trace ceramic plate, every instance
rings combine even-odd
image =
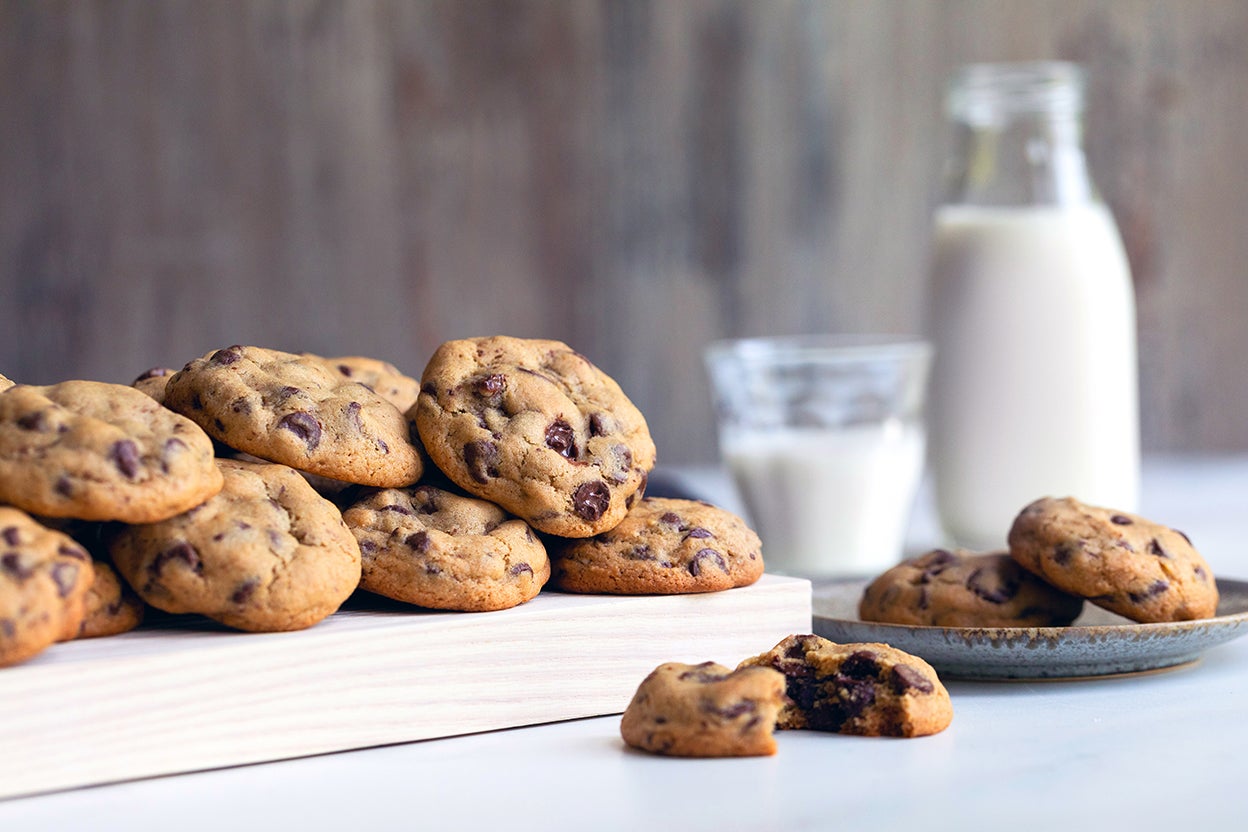
[[[857,618],[857,605],[867,581],[821,584],[813,589],[814,632],[836,642],[883,642],[924,658],[945,676],[966,679],[1020,679],[1085,677],[1156,670],[1195,661],[1203,651],[1248,633],[1248,581],[1217,580],[1220,596],[1216,617],[1195,621],[1137,624],[1087,603],[1083,614],[1070,627],[1020,628],[964,628],[900,625],[863,622]]]

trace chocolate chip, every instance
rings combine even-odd
[[[1073,552],[1070,546],[1066,544],[1060,544],[1055,547],[1053,556],[1054,563],[1061,566],[1066,566],[1072,561]]]
[[[589,429],[591,438],[605,435],[613,430],[613,423],[609,416],[599,413],[592,413],[589,418]]]
[[[675,526],[679,528],[683,523],[682,519],[676,514],[672,512],[666,512],[660,516],[659,521],[666,524]]]
[[[578,458],[578,451],[575,441],[575,434],[570,424],[562,419],[557,419],[546,428],[545,435],[545,442],[547,446],[567,459],[574,460]]]
[[[838,672],[850,678],[861,679],[870,678],[875,679],[881,667],[878,660],[878,656],[875,652],[868,650],[858,650],[845,659]]]
[[[16,422],[19,427],[25,430],[41,432],[47,432],[50,428],[49,420],[46,411],[41,410],[31,414],[26,414],[18,418]]]
[[[79,573],[79,565],[71,563],[56,563],[51,570],[51,575],[58,588],[58,595],[64,599],[73,589]]]
[[[191,404],[192,409],[198,411],[202,411],[204,407],[201,396],[198,392],[192,394]]]
[[[633,463],[633,459],[631,451],[628,447],[622,444],[616,444],[611,447],[611,452],[614,463],[613,470],[610,476],[613,482],[622,483],[627,480]]]
[[[12,619],[4,618],[0,620],[0,635],[3,635],[7,639],[13,639],[16,635],[16,628],[15,623]]]
[[[715,663],[707,661],[694,666],[688,670],[682,672],[677,678],[681,681],[693,681],[705,684],[721,681],[728,676],[727,674],[711,670]]]
[[[115,442],[110,451],[109,458],[121,473],[128,479],[133,480],[139,471],[141,460],[138,448],[132,440],[126,439]]]
[[[408,516],[411,516],[415,513],[407,507],[400,504],[391,504],[382,506],[377,510],[380,512],[392,512]]]
[[[19,553],[9,552],[0,557],[0,570],[18,580],[25,580],[33,574],[33,569],[24,566]]]
[[[376,544],[370,540],[363,540],[358,542],[362,555],[369,556],[377,550]]]
[[[858,717],[875,702],[875,684],[868,680],[853,679],[836,673],[825,685],[809,684],[800,686],[799,698],[794,701],[807,718],[807,727],[813,730],[828,731],[839,731],[848,722]]]
[[[593,522],[599,519],[609,508],[611,496],[608,486],[600,480],[582,484],[574,491],[572,499],[573,510],[576,515],[587,521]]]
[[[349,365],[343,364],[338,364],[337,367],[338,371],[345,377],[350,378],[353,374],[352,369]]]
[[[507,380],[505,375],[500,373],[495,373],[477,379],[474,385],[474,389],[477,395],[483,398],[492,399],[499,396],[505,391]]]
[[[180,561],[197,575],[202,574],[203,566],[197,551],[189,542],[182,541],[157,554],[148,568],[153,577],[159,577],[166,564],[175,561]]]
[[[1179,530],[1173,528],[1172,532],[1173,531],[1181,537],[1187,542],[1189,546],[1192,545],[1190,538],[1186,534]]]
[[[1151,554],[1163,558],[1168,558],[1169,556],[1164,550],[1157,538],[1153,538],[1150,542],[1147,551]]]
[[[985,567],[978,567],[968,577],[966,581],[966,588],[982,599],[991,603],[1002,604],[1012,599],[1017,595],[1020,588],[1021,582],[1017,575],[998,574],[997,586],[990,586]]]
[[[420,554],[426,554],[431,546],[431,542],[428,533],[422,530],[414,533],[405,538],[404,544]]]
[[[629,551],[625,553],[625,557],[634,560],[651,561],[656,559],[655,555],[651,552],[650,547],[644,544],[640,544],[635,546]]]
[[[62,475],[57,480],[54,487],[55,492],[63,497],[70,497],[73,491],[73,486],[68,476]]]
[[[723,557],[716,549],[704,548],[697,552],[688,565],[688,570],[692,576],[697,577],[700,575],[703,569],[701,565],[703,561],[713,561],[720,571],[727,573],[728,569]]]
[[[728,720],[736,719],[747,714],[755,713],[757,708],[756,703],[749,700],[743,700],[736,703],[720,708],[707,701],[701,702],[701,710],[713,716]]]
[[[1199,565],[1194,566],[1194,575],[1198,578],[1203,581],[1207,581],[1208,577],[1205,569]]]
[[[360,413],[363,406],[358,402],[352,401],[347,404],[346,412],[347,418],[352,427],[358,432],[363,432],[363,427]]]
[[[302,411],[297,411],[284,416],[280,419],[277,426],[293,433],[304,442],[310,452],[319,445],[322,433],[321,423],[312,414]]]
[[[900,664],[893,668],[891,675],[892,686],[895,693],[901,696],[912,689],[924,694],[931,693],[935,690],[934,684],[920,671],[908,665]]]
[[[230,597],[230,602],[234,604],[245,604],[255,592],[259,585],[260,581],[256,578],[250,578],[240,583]]]
[[[424,382],[420,388],[420,392],[429,396],[436,396],[437,390],[436,385],[431,382]]]
[[[137,383],[148,379],[162,377],[170,375],[175,372],[173,369],[164,367],[153,367],[138,376],[133,383]]]
[[[530,565],[522,562],[514,565],[509,569],[509,574],[516,577],[526,572],[531,576],[533,575],[533,571]]]
[[[84,561],[90,560],[90,556],[84,549],[79,546],[73,545],[60,545],[57,550],[58,554],[64,557],[68,557]]]
[[[690,529],[683,539],[695,538],[696,539],[713,538],[714,534],[702,527],[695,527]]]
[[[1133,519],[1121,514],[1116,514],[1110,517],[1110,522],[1116,525],[1133,525]]]
[[[20,532],[18,528],[14,526],[9,526],[0,531],[0,536],[7,545],[16,546],[20,543]]]
[[[243,347],[239,345],[234,346],[214,352],[209,361],[214,364],[221,365],[230,365],[242,359],[243,355],[242,353]]]
[[[223,421],[219,418],[214,418],[214,425],[216,430],[218,434],[224,435],[227,431],[226,427]]]
[[[1157,580],[1141,591],[1137,592],[1128,592],[1128,597],[1132,603],[1140,603],[1158,595],[1162,594],[1168,590],[1170,584],[1165,580]]]
[[[499,476],[498,466],[500,461],[499,449],[494,442],[487,440],[476,440],[465,445],[463,450],[464,462],[473,480],[483,484]]]

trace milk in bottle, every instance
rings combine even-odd
[[[932,375],[930,453],[939,515],[946,532],[956,543],[977,548],[1003,547],[1012,519],[1025,504],[1041,496],[1073,496],[1085,502],[1132,511],[1138,507],[1139,453],[1135,306],[1128,265],[1114,220],[1091,186],[1080,141],[1082,77],[1070,64],[968,66],[955,80],[949,102],[958,140],[952,171],[956,194],[935,212],[930,333],[936,349]]]

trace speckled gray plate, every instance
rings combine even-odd
[[[1220,600],[1216,618],[1170,623],[1137,624],[1087,603],[1081,617],[1070,627],[1020,628],[962,628],[900,625],[863,622],[857,617],[857,605],[867,581],[815,585],[813,594],[814,632],[837,643],[882,642],[924,658],[945,676],[967,679],[1023,679],[1087,677],[1155,670],[1195,661],[1203,651],[1248,633],[1248,581],[1219,579]]]

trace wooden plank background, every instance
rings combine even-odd
[[[1085,62],[1091,73],[1088,145],[1095,176],[1124,228],[1140,309],[1143,433],[1148,450],[1248,450],[1248,4],[1234,0],[925,0],[818,2],[470,0],[51,2],[0,0],[0,373],[35,384],[76,376],[126,382],[151,365],[173,365],[232,342],[388,358],[415,375],[442,339],[500,332],[565,339],[613,374],[649,416],[663,462],[710,462],[715,446],[700,351],[708,340],[731,335],[820,331],[921,331],[924,318],[928,230],[945,144],[940,95],[949,72],[963,62],[1057,57]]]

